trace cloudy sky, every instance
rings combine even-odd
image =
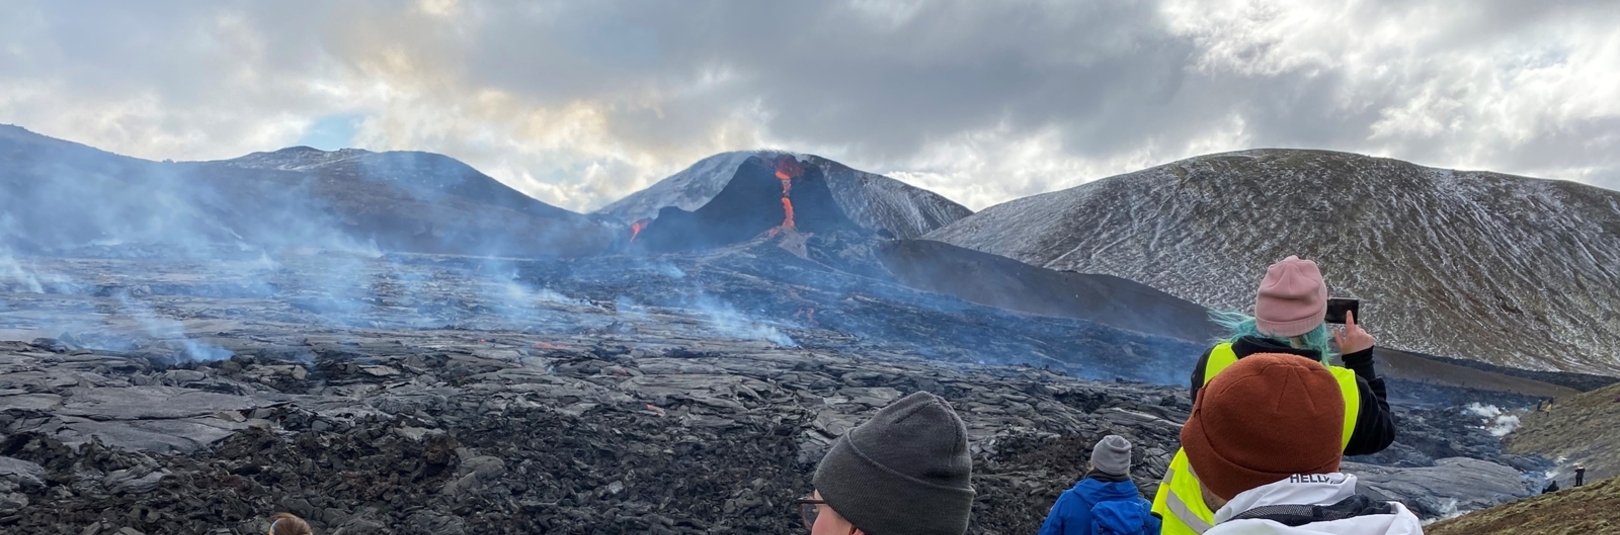
[[[1392,157],[1432,166],[1492,170],[1620,188],[1620,24],[1614,0],[1351,0],[1088,0],[1084,1],[748,0],[471,2],[458,0],[213,2],[172,1],[74,2],[8,0],[0,14],[0,122],[130,155],[154,159],[219,159],[292,145],[424,150],[449,154],[547,202],[577,210],[594,209],[718,151],[774,147],[819,154],[932,189],[974,208],[1201,154],[1257,147],[1324,148]]]

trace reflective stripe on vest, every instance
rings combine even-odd
[[[1201,484],[1191,472],[1184,451],[1178,449],[1155,496],[1152,510],[1163,518],[1161,533],[1165,535],[1199,535],[1212,527],[1214,514],[1203,501]],[[1354,372],[1345,368],[1331,365],[1327,367],[1332,372],[1344,398],[1346,411],[1342,433],[1341,447],[1348,444],[1360,412],[1360,393]],[[1206,384],[1218,374],[1238,360],[1229,342],[1213,347],[1206,363],[1202,384]]]
[[[1213,521],[1213,512],[1209,510],[1202,497],[1201,484],[1190,472],[1187,459],[1184,452],[1178,449],[1157,490],[1151,511],[1161,516],[1161,535],[1199,535],[1211,528]]]

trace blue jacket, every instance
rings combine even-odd
[[[1151,503],[1141,497],[1133,481],[1109,482],[1086,476],[1072,488],[1062,493],[1052,508],[1038,535],[1098,535],[1104,527],[1120,533],[1156,535],[1160,532],[1161,520],[1150,515]]]

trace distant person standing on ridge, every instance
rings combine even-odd
[[[1316,362],[1332,373],[1344,402],[1342,448],[1345,455],[1363,455],[1381,452],[1395,440],[1395,430],[1387,399],[1384,381],[1376,375],[1373,362],[1374,337],[1357,325],[1353,314],[1348,314],[1344,327],[1330,336],[1326,318],[1328,291],[1318,266],[1311,261],[1291,256],[1269,267],[1258,289],[1254,317],[1232,312],[1216,312],[1213,319],[1229,333],[1198,360],[1191,377],[1191,397],[1196,407],[1200,388],[1239,360],[1255,354],[1285,354]],[[1202,534],[1213,525],[1214,512],[1204,506],[1199,479],[1189,470],[1184,450],[1176,452],[1153,501],[1153,511],[1163,517],[1163,533],[1170,535]],[[1345,366],[1331,365],[1335,344]]]
[[[1105,535],[1124,534],[1159,535],[1161,520],[1151,513],[1151,503],[1140,496],[1140,492],[1130,476],[1132,444],[1122,436],[1108,435],[1096,444],[1092,450],[1087,474],[1072,488],[1063,492],[1055,503],[1038,535]]]
[[[1584,474],[1586,470],[1582,464],[1575,464],[1575,481],[1574,486],[1579,487],[1583,485],[1584,481]]]

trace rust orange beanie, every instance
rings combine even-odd
[[[1194,473],[1213,494],[1228,500],[1242,492],[1285,479],[1293,474],[1319,474],[1336,472],[1340,466],[1345,408],[1343,396],[1332,373],[1322,364],[1295,355],[1257,354],[1243,358],[1223,371],[1204,386],[1181,433],[1182,446]]]

